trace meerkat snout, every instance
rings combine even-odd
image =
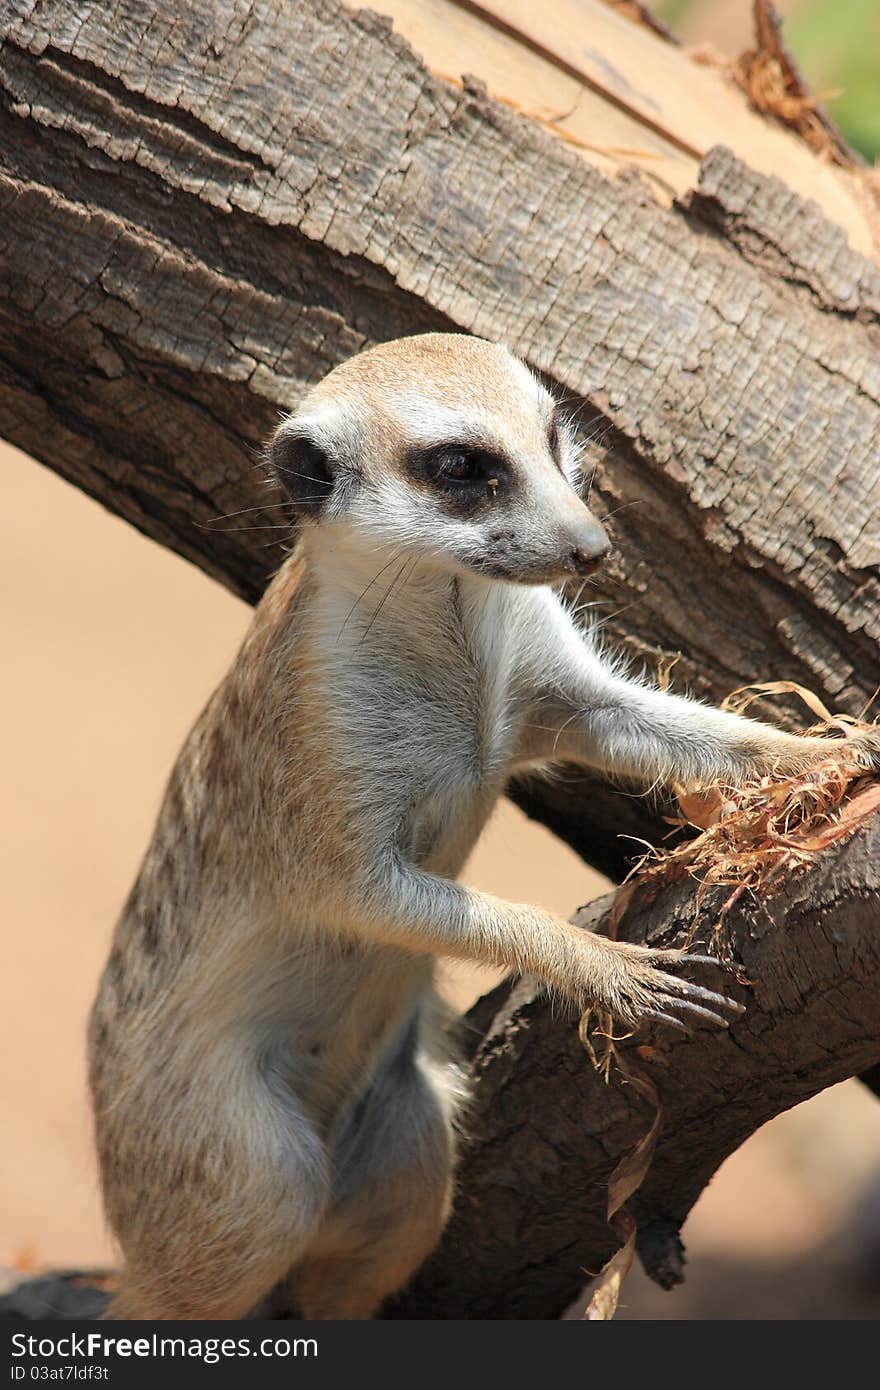
[[[569,559],[571,567],[576,574],[583,576],[589,576],[601,565],[611,550],[611,543],[606,531],[585,507],[585,515],[579,526],[572,528],[570,535],[565,542],[569,548]]]
[[[519,584],[557,583],[593,571],[609,551],[609,538],[579,496],[579,444],[565,411],[525,364],[500,345],[461,335],[430,334],[377,346],[340,365],[306,395],[299,409],[281,424],[270,451],[273,468],[300,520],[325,526],[327,547],[373,555],[386,550],[454,573],[468,572]]]

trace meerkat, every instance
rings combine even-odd
[[[606,533],[579,496],[577,438],[552,394],[506,348],[467,336],[430,334],[376,346],[334,369],[276,430],[270,461],[300,524],[298,543],[265,593],[238,658],[191,733],[173,772],[142,869],[123,911],[90,1020],[90,1075],[105,1206],[126,1262],[110,1316],[159,1319],[242,1318],[281,1280],[306,1318],[370,1318],[436,1246],[451,1203],[455,1114],[464,1090],[433,981],[437,954],[532,974],[580,1008],[601,1006],[632,1029],[649,1019],[722,1024],[739,1005],[674,973],[688,957],[600,938],[536,907],[504,901],[455,882],[510,775],[563,760],[631,778],[692,784],[775,769],[784,774],[830,756],[829,740],[791,735],[631,679],[591,642],[558,592],[564,581],[591,573],[610,548]],[[846,740],[868,767],[880,765],[880,740]]]

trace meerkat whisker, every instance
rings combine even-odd
[[[398,548],[391,557],[373,576],[368,583],[360,592],[346,615],[337,637],[337,643],[341,640],[350,619],[366,595],[370,590],[395,562],[399,558],[402,548]]]
[[[632,499],[622,503],[603,515],[603,521],[608,521],[620,512],[629,508],[645,504],[647,499]]]
[[[401,578],[405,569],[416,564],[417,560],[411,557],[407,557],[396,572],[385,591],[378,605],[375,609],[365,629],[361,639],[361,645],[365,642],[375,622]]]

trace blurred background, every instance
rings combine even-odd
[[[231,660],[250,618],[247,607],[199,571],[143,537],[22,454],[0,444],[0,619],[6,676],[0,691],[6,793],[0,806],[5,968],[0,979],[0,1051],[6,1126],[0,1153],[0,1265],[15,1273],[62,1266],[84,1268],[110,1264],[116,1259],[102,1220],[90,1140],[84,1064],[84,1023],[116,918],[145,848],[163,786],[184,735]],[[621,1317],[873,1318],[880,1313],[880,1103],[853,1080],[767,1125],[723,1167],[688,1221],[689,1283],[667,1296],[635,1272],[624,1290]],[[828,105],[849,140],[869,159],[880,153],[880,3],[876,0],[781,0],[786,37],[815,92],[841,91]],[[508,897],[536,901],[566,915],[604,889],[603,881],[550,835],[505,804],[497,814],[467,869],[467,881]],[[749,45],[751,28],[749,0],[661,0],[654,7],[686,42],[707,42],[732,55]],[[446,989],[463,1008],[494,979],[457,966],[445,971]]]
[[[784,39],[815,96],[819,97],[849,143],[871,163],[880,155],[880,3],[876,0],[773,0],[775,9],[784,21]],[[709,43],[727,55],[736,55],[752,45],[752,0],[654,0],[648,6],[687,44]]]

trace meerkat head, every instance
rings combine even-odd
[[[299,409],[282,422],[270,447],[271,463],[297,515],[306,522],[316,522],[341,541],[416,552],[446,571],[468,571],[518,583],[551,583],[592,571],[610,549],[606,533],[578,495],[578,451],[573,431],[558,403],[526,366],[501,345],[462,335],[429,334],[381,344],[341,364],[307,394]]]

